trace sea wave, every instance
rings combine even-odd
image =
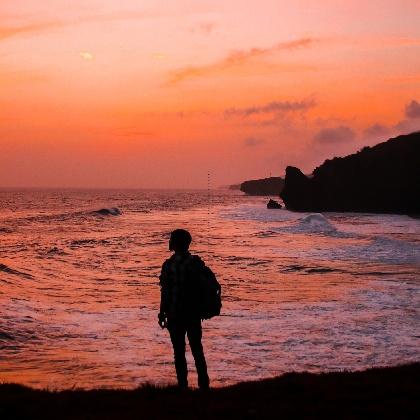
[[[46,253],[47,257],[52,257],[58,255],[63,256],[68,254],[62,249],[57,247],[51,247]]]
[[[122,214],[121,210],[116,207],[111,207],[113,208],[102,208],[98,210],[93,211],[92,214],[103,216],[118,216]]]
[[[16,338],[11,335],[5,332],[1,331],[0,332],[0,342],[3,341],[7,341],[5,340],[9,341],[16,340],[14,339]]]
[[[367,259],[385,263],[398,264],[420,264],[420,245],[413,243],[381,236],[378,236],[371,239],[366,245],[358,246],[353,246],[345,248],[342,251],[345,256],[351,257],[360,260]]]
[[[284,226],[270,228],[270,232],[300,234],[329,236],[339,238],[354,238],[358,236],[352,233],[340,231],[336,226],[329,221],[327,217],[319,213],[313,213],[300,218],[291,222]]]
[[[325,216],[319,213],[315,213],[304,217],[298,221],[297,227],[303,231],[308,232],[336,232],[337,228],[331,224]]]
[[[69,212],[61,213],[43,214],[31,215],[24,217],[19,217],[11,219],[8,219],[9,224],[11,222],[17,225],[26,225],[34,223],[66,222],[74,220],[88,220],[92,218],[92,217],[105,219],[109,216],[118,216],[122,215],[122,211],[116,207],[112,207],[108,208],[104,207],[96,210],[84,210]],[[6,233],[9,233],[9,228],[4,228]]]
[[[353,235],[340,231],[326,216],[320,213],[296,213],[283,209],[274,212],[261,206],[249,205],[243,205],[236,208],[231,208],[221,212],[221,216],[226,218],[240,220],[253,220],[261,222],[270,223],[276,222],[281,225],[271,226],[265,233],[261,232],[258,233],[259,236],[271,236],[277,233],[315,234],[333,236],[345,238],[346,237],[353,237]]]
[[[16,270],[11,268],[4,264],[1,264],[0,262],[0,272],[3,272],[11,275],[15,275],[27,278],[33,278],[33,276],[27,273]]]
[[[221,209],[218,214],[223,218],[237,220],[251,220],[265,222],[281,222],[288,221],[296,219],[296,214],[287,210],[283,209],[279,209],[278,211],[275,211],[268,209],[262,205],[248,204],[238,205],[238,206]]]
[[[358,263],[366,262],[379,263],[393,265],[397,264],[400,265],[405,264],[409,265],[420,266],[420,245],[416,243],[394,239],[382,236],[366,236],[361,238],[362,243],[349,245],[340,246],[329,250],[323,249],[313,250],[312,255],[318,257],[335,260],[341,260],[354,261]]]
[[[0,227],[0,234],[4,233],[5,234],[12,233],[13,231],[12,229],[4,227]]]
[[[341,273],[339,272],[344,272],[344,270],[337,268],[322,266],[308,266],[297,264],[292,264],[283,268],[281,271],[286,273],[293,272],[299,272],[303,274],[319,274],[336,272]]]
[[[276,230],[286,231],[292,233],[302,233],[307,234],[314,233],[327,234],[331,234],[335,235],[339,233],[336,227],[323,215],[319,213],[313,213],[305,216],[295,221],[292,225],[283,227]]]
[[[84,238],[86,239],[82,239],[72,240],[70,243],[70,248],[85,247],[95,247],[99,245],[106,245],[110,243],[110,241],[106,239]]]

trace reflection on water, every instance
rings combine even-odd
[[[213,192],[210,207],[204,192],[146,191],[20,191],[1,191],[0,196],[0,380],[53,388],[84,387],[133,387],[143,382],[166,383],[175,381],[169,337],[157,325],[159,294],[157,279],[162,261],[168,256],[167,245],[168,232],[177,227],[187,227],[194,236],[193,248],[214,270],[223,286],[223,316],[204,322],[204,343],[213,386],[270,376],[293,370],[314,371],[361,368],[419,360],[420,221],[404,216],[331,213],[311,215],[264,209],[264,199],[244,197],[236,193]]]

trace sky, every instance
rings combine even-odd
[[[420,0],[297,0],[293,1],[273,0],[141,0],[5,0],[0,2],[0,187],[166,188],[207,188],[207,178],[210,173],[212,187],[237,183],[244,180],[284,174],[287,165],[297,166],[308,174],[326,159],[347,154],[397,135],[420,130]]]

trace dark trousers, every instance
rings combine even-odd
[[[173,346],[176,372],[179,386],[184,388],[188,387],[188,374],[187,363],[185,355],[186,348],[185,335],[187,335],[192,354],[194,359],[198,377],[198,384],[200,388],[209,388],[209,378],[207,372],[207,367],[202,345],[201,340],[202,336],[201,319],[197,319],[195,320],[175,320],[168,322],[168,328]]]

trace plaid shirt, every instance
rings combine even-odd
[[[182,318],[194,318],[199,317],[199,312],[197,296],[198,294],[198,285],[197,278],[200,268],[205,265],[199,256],[192,255],[189,252],[181,254],[175,253],[163,263],[161,273],[159,277],[161,290],[161,299],[160,312],[166,314],[169,319]]]

